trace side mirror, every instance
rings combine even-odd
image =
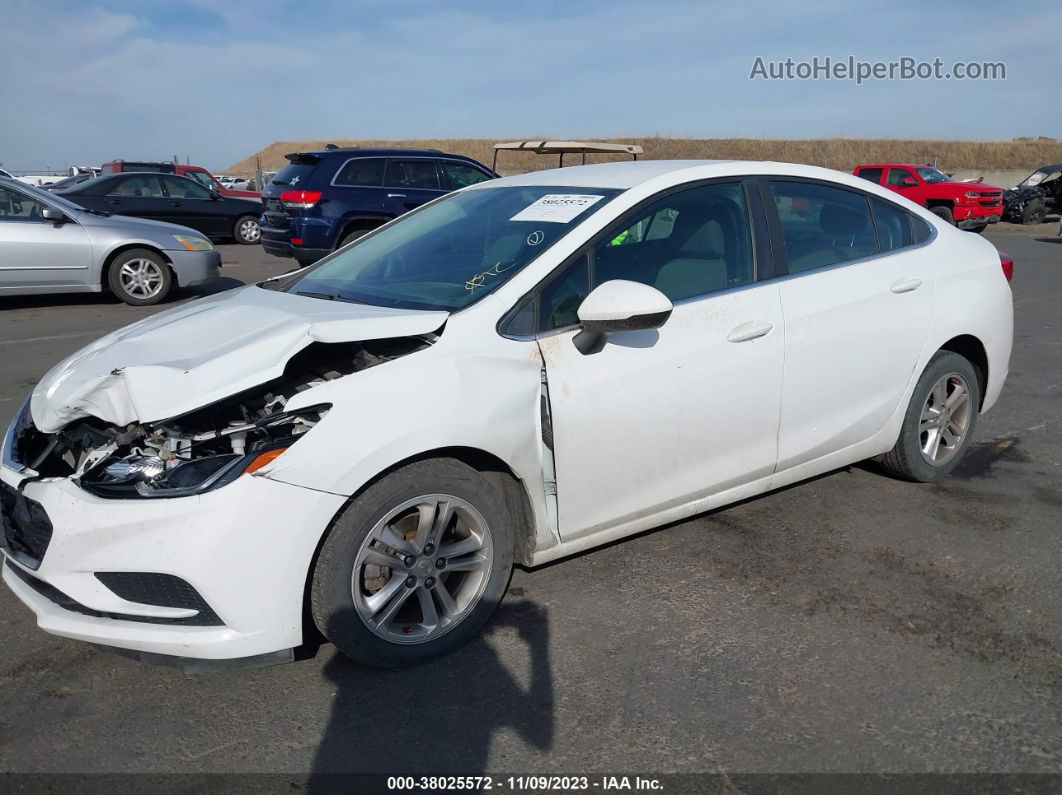
[[[651,286],[626,280],[612,280],[599,285],[583,301],[578,310],[578,317],[583,328],[573,339],[576,348],[585,355],[596,353],[602,349],[608,334],[617,332],[656,329],[665,324],[673,309],[672,303],[663,293]]]
[[[52,207],[45,207],[42,211],[41,215],[44,220],[59,224],[66,223],[70,219],[61,211]]]

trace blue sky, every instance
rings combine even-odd
[[[1062,136],[1062,107],[1058,100],[1062,60],[1062,2],[1033,0],[1019,4],[966,0],[960,5],[898,0],[858,3],[833,0],[806,2],[643,0],[438,3],[425,0],[226,0],[0,0],[0,108],[0,163],[13,170],[178,155],[218,170],[264,146],[281,139],[464,137],[672,135],[706,137],[905,137],[1007,139],[1022,135]],[[1004,61],[1006,81],[769,82],[748,80],[756,56],[772,60],[851,56],[864,60],[921,59]]]

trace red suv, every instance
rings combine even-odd
[[[933,167],[926,165],[902,164],[867,164],[857,166],[853,173],[858,176],[897,192],[929,210],[936,215],[962,229],[980,233],[990,224],[1000,221],[1003,210],[1002,188],[978,183],[953,181],[948,175]]]
[[[169,173],[187,177],[224,197],[257,200],[261,200],[260,193],[255,191],[235,190],[224,187],[211,172],[200,166],[167,162],[151,162],[115,160],[102,164],[102,173],[118,173],[132,171],[145,171],[165,173]]]

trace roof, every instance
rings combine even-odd
[[[641,154],[645,150],[639,145],[614,143],[567,141],[543,141],[522,141],[494,144],[494,150],[514,150],[531,151],[538,154],[591,153]]]
[[[713,160],[643,160],[573,166],[530,172],[480,183],[468,189],[532,185],[549,185],[579,187],[616,188],[625,189],[669,173],[686,169],[729,163],[733,161]]]

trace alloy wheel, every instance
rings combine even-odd
[[[140,299],[149,299],[157,296],[163,287],[164,279],[160,266],[148,258],[137,258],[124,262],[119,271],[119,281],[124,291],[130,296]]]
[[[446,494],[431,494],[404,501],[376,524],[359,549],[351,578],[351,588],[354,604],[359,617],[372,632],[392,643],[413,644],[431,641],[457,626],[477,605],[488,582],[493,556],[493,543],[487,522],[476,508],[465,500]]]
[[[970,399],[970,388],[965,378],[957,373],[949,373],[940,378],[929,392],[921,414],[919,428],[919,442],[921,453],[925,461],[934,466],[942,466],[952,459],[962,447],[970,427],[974,409]]]

